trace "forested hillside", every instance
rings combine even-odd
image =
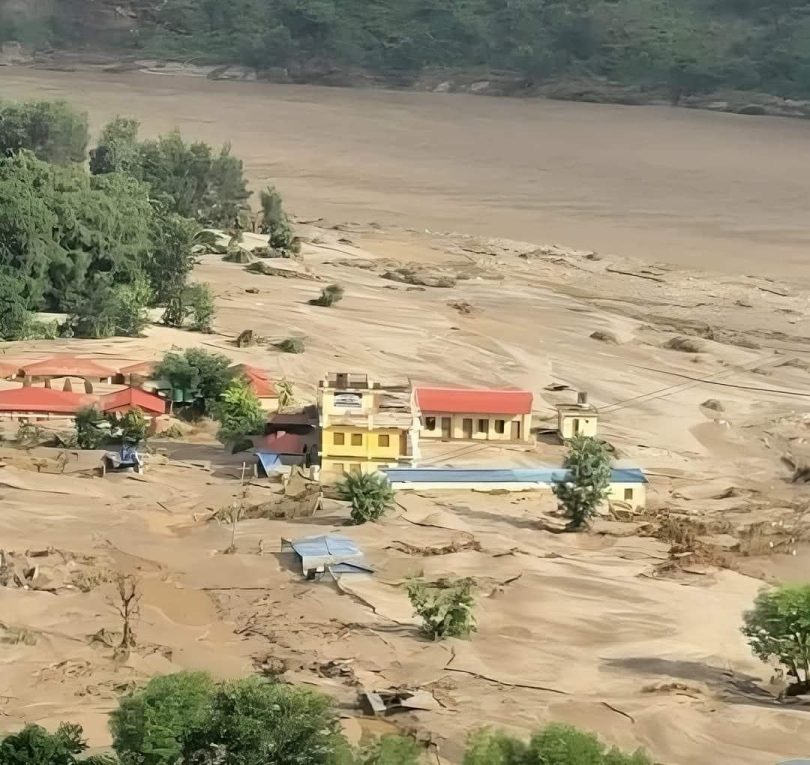
[[[604,78],[623,85],[667,89],[673,96],[728,88],[761,91],[788,97],[810,97],[810,0],[509,0],[161,0],[136,0],[102,3],[83,0],[25,3],[18,0],[0,0],[0,37],[40,45],[70,46],[113,41],[141,54],[192,57],[198,61],[240,63],[262,70],[284,67],[356,69],[406,81],[428,68],[474,71],[503,70],[516,73],[528,86],[551,80]]]

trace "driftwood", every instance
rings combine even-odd
[[[614,268],[608,267],[606,269],[607,272],[653,281],[660,283],[665,283],[665,280],[655,276],[643,274],[635,272],[626,271]]]

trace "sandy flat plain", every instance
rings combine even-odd
[[[381,727],[358,716],[357,688],[419,687],[432,693],[437,708],[387,718],[416,733],[446,762],[458,762],[468,732],[489,723],[525,732],[548,720],[568,720],[626,748],[647,747],[658,762],[674,765],[769,764],[810,752],[810,712],[799,704],[780,703],[773,668],[754,660],[739,630],[741,615],[766,581],[802,581],[808,569],[807,488],[790,480],[808,456],[808,292],[801,286],[803,159],[804,124],[687,112],[224,84],[155,75],[80,80],[79,74],[0,70],[4,96],[65,95],[90,109],[96,123],[117,112],[135,113],[152,133],[177,125],[207,140],[231,140],[257,186],[272,175],[302,216],[329,218],[329,225],[302,225],[303,262],[286,264],[293,277],[254,275],[214,254],[204,256],[194,276],[213,285],[219,310],[214,334],[205,337],[154,326],[144,338],[3,344],[5,357],[23,359],[71,351],[114,363],[156,358],[172,346],[204,345],[292,380],[302,401],[314,399],[314,382],[327,370],[360,369],[384,380],[526,387],[534,391],[537,427],[553,425],[553,406],[586,389],[601,412],[601,433],[615,447],[617,464],[642,466],[650,476],[648,514],[600,519],[588,534],[557,534],[552,498],[543,494],[401,493],[396,512],[377,526],[345,527],[346,509],[328,499],[316,517],[290,520],[250,519],[239,524],[235,554],[225,555],[231,531],[207,517],[237,500],[241,456],[228,457],[205,430],[155,443],[147,474],[98,477],[59,474],[54,466],[13,448],[0,453],[0,549],[51,552],[36,559],[55,583],[50,591],[0,587],[0,710],[3,728],[71,719],[83,724],[94,746],[106,745],[105,715],[121,692],[155,673],[195,667],[226,678],[283,664],[284,679],[312,684],[336,696],[353,736]],[[468,575],[477,579],[479,631],[470,641],[429,642],[420,636],[401,583],[421,571],[427,576]],[[279,539],[334,530],[356,538],[378,571],[372,579],[343,580],[343,589],[303,581],[279,554]],[[563,448],[544,437],[536,446],[495,449],[459,444],[430,447],[424,459],[434,465],[539,464],[558,462]],[[116,660],[105,632],[118,630],[110,578],[117,570],[137,576],[143,594],[137,649]],[[391,281],[384,274],[404,264],[419,275],[452,277],[453,288],[423,287]],[[693,555],[675,560],[663,520],[677,514]],[[332,310],[306,302],[331,281],[344,285],[346,298]],[[281,354],[271,344],[292,335],[306,338],[305,354]],[[272,500],[277,488],[259,481],[248,488],[251,505]],[[249,327],[266,342],[238,350],[232,339]],[[407,227],[463,230],[472,236],[411,232]],[[690,142],[707,163],[695,181]],[[768,133],[774,138],[770,155],[752,149]],[[539,182],[545,165],[554,166],[554,184]],[[555,121],[556,142],[537,137]],[[616,144],[647,160],[634,166]],[[554,239],[586,248],[548,247]]]

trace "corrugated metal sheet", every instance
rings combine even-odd
[[[562,468],[554,469],[492,469],[482,468],[478,469],[434,468],[390,468],[382,471],[392,483],[541,483],[550,484],[567,480],[570,472]],[[615,483],[647,483],[643,471],[637,468],[611,469],[611,480]]]
[[[302,568],[304,573],[317,569],[331,569],[334,573],[361,572],[371,573],[372,569],[365,564],[363,553],[352,539],[336,534],[329,534],[302,538],[295,540],[288,540],[282,539],[282,552],[286,549],[295,552],[301,560]]]

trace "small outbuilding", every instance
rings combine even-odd
[[[598,410],[588,402],[587,392],[579,392],[577,403],[571,404],[561,404],[556,406],[558,417],[558,435],[561,439],[566,440],[579,436],[595,437],[598,432]]]
[[[307,579],[321,578],[326,572],[336,578],[344,574],[369,574],[374,572],[366,563],[362,552],[353,540],[338,534],[330,534],[302,538],[295,540],[281,539],[281,551],[291,553],[295,556],[296,564],[301,566],[302,572]]]

